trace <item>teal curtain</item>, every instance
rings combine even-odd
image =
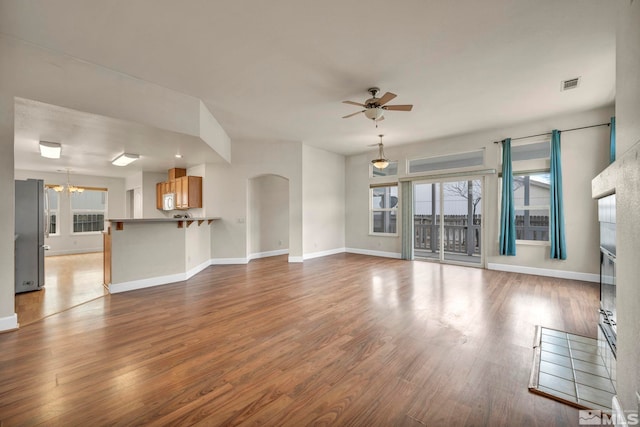
[[[513,198],[513,176],[511,154],[511,139],[508,138],[502,141],[503,148],[502,163],[502,187],[501,210],[500,225],[499,248],[499,255],[505,255],[512,256],[516,255],[516,249],[515,214],[515,210]]]
[[[402,235],[401,242],[402,240],[401,258],[407,260],[412,260],[414,256],[413,248],[414,250],[413,231],[414,227],[413,214],[413,194],[412,183],[407,181],[408,182],[401,182],[401,192],[400,196],[401,204],[402,226]]]
[[[563,207],[562,175],[561,164],[561,151],[560,132],[553,129],[551,143],[550,174],[550,243],[551,247],[550,256],[553,259],[559,259],[563,260],[567,258],[566,242],[565,237],[565,225]]]
[[[610,163],[614,162],[616,158],[616,121],[615,116],[611,117],[610,128]]]

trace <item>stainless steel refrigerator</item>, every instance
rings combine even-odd
[[[44,287],[44,252],[45,248],[44,241],[46,230],[46,210],[44,180],[28,179],[28,180],[15,180],[15,293],[38,290]]]

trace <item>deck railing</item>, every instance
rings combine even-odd
[[[472,226],[467,225],[468,220],[466,215],[444,215],[443,243],[445,252],[460,253],[470,255],[479,255],[481,251],[481,215],[475,215]],[[415,215],[414,220],[414,249],[425,250],[435,252],[439,251],[439,224],[431,224],[431,215]],[[519,214],[516,218],[516,238],[529,240],[548,241],[549,237],[548,216],[531,216],[527,221]]]
[[[468,215],[444,215],[444,221],[443,240],[444,252],[459,253],[470,255],[479,255],[481,250],[481,215],[475,215],[471,225],[467,225],[468,221]],[[427,215],[414,215],[414,231],[415,235],[414,248],[420,250],[428,250],[434,252],[439,251],[439,224],[433,224],[431,220],[433,216]]]

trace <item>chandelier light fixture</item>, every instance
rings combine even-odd
[[[66,169],[67,175],[67,182],[66,186],[62,185],[57,185],[53,187],[52,187],[54,191],[59,192],[67,191],[69,193],[80,193],[84,192],[84,188],[82,187],[78,187],[71,184],[70,183],[70,169],[68,168]]]
[[[378,147],[379,151],[378,154],[378,158],[375,159],[371,161],[371,162],[375,168],[382,169],[388,167],[389,163],[389,162],[384,153],[383,148],[382,137],[385,135],[382,134],[378,135],[380,138],[380,142],[378,143]]]

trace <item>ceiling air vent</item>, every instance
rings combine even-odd
[[[563,91],[577,88],[579,86],[580,78],[581,77],[577,77],[577,78],[570,79],[562,81],[561,87],[561,91]]]

